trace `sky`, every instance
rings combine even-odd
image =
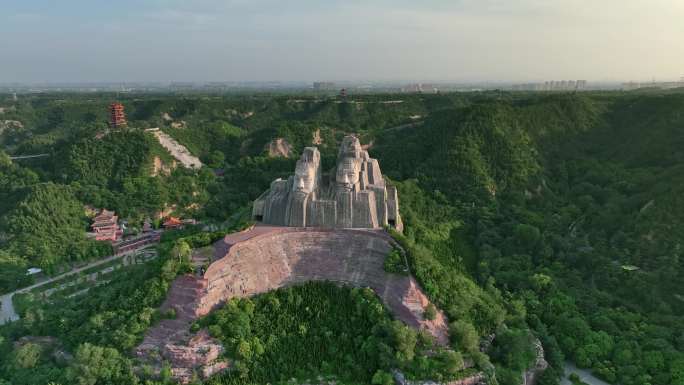
[[[514,82],[577,79],[596,81],[623,81],[678,80],[684,76],[684,0],[277,0],[0,0],[0,82],[275,81],[442,81],[447,82],[510,81]]]

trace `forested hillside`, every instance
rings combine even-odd
[[[134,227],[165,209],[215,225],[240,215],[274,178],[288,176],[302,147],[314,144],[320,148],[325,170],[333,167],[339,141],[345,133],[356,132],[398,189],[405,234],[393,234],[406,250],[411,270],[430,297],[450,317],[451,347],[459,354],[436,362],[421,358],[400,360],[407,344],[420,351],[419,337],[393,329],[388,317],[367,294],[323,286],[289,289],[231,305],[204,322],[240,362],[243,377],[234,373],[214,380],[217,384],[283,380],[287,376],[309,377],[318,370],[349,383],[386,382],[389,368],[399,365],[417,377],[456,377],[454,360],[463,359],[486,373],[491,383],[520,385],[523,373],[534,361],[533,341],[538,338],[552,367],[541,377],[540,385],[557,384],[566,358],[609,382],[627,385],[683,385],[684,373],[684,95],[680,93],[609,93],[561,94],[496,92],[432,95],[376,95],[318,99],[311,96],[255,95],[123,95],[130,128],[110,131],[106,125],[106,107],[114,95],[32,95],[15,102],[0,97],[1,119],[19,121],[0,131],[0,292],[29,284],[24,270],[33,265],[56,271],[66,263],[96,258],[111,252],[105,244],[87,240],[85,205],[115,210]],[[0,327],[0,383],[29,384],[53,380],[58,383],[129,384],[149,377],[149,372],[137,373],[129,350],[161,315],[154,312],[176,274],[188,270],[187,260],[172,257],[171,248],[181,246],[176,234],[163,243],[160,262],[116,277],[111,285],[91,288],[92,296],[64,299],[50,307],[36,309],[11,327]],[[198,171],[172,167],[172,158],[144,128],[160,127],[208,165]],[[284,342],[317,347],[331,327],[340,324],[365,329],[335,344],[324,360],[301,348],[294,357],[278,359],[287,352]],[[291,145],[291,157],[270,155],[266,145],[279,137]],[[52,347],[16,342],[25,335],[49,335],[59,339]],[[349,357],[363,339],[369,356],[360,363]],[[275,300],[287,307],[287,318],[269,318]],[[355,318],[347,321],[330,298],[340,298]],[[7,155],[40,153],[49,157],[11,161]],[[236,330],[225,319],[248,320],[249,327]],[[213,237],[200,234],[201,241],[186,240],[192,247],[207,244]],[[72,358],[55,358],[54,351],[66,351]],[[310,325],[309,336],[297,324]],[[303,306],[303,297],[318,306]]]
[[[414,195],[421,201],[432,200],[453,212],[445,217],[421,203],[417,213],[407,216],[407,235],[432,246],[436,230],[452,227],[446,241],[471,244],[475,253],[461,252],[463,265],[484,286],[494,285],[515,303],[525,304],[527,323],[546,341],[545,348],[557,346],[581,367],[591,367],[603,379],[624,384],[683,384],[684,344],[684,264],[681,259],[684,179],[681,144],[684,139],[684,95],[651,96],[630,95],[618,97],[599,95],[592,97],[571,96],[536,98],[505,103],[480,103],[464,108],[433,114],[421,129],[390,133],[381,137],[376,148],[386,173],[399,180],[413,179],[399,184],[404,214]],[[454,230],[462,220],[463,231]]]

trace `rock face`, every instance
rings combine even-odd
[[[376,230],[308,229],[289,227],[257,226],[250,230],[228,235],[214,246],[215,260],[202,276],[186,275],[175,280],[160,310],[176,309],[176,319],[163,319],[148,331],[137,351],[139,357],[149,360],[165,360],[171,363],[174,377],[181,382],[189,382],[194,372],[203,377],[230,366],[219,359],[220,345],[207,335],[193,336],[188,329],[192,322],[234,297],[247,297],[285,286],[316,280],[326,280],[357,287],[369,287],[375,291],[396,318],[415,328],[427,330],[442,345],[448,344],[448,321],[440,310],[434,320],[425,320],[423,315],[429,301],[413,277],[386,273],[383,268],[384,258],[392,248],[393,240],[385,232]]]
[[[541,374],[547,369],[549,365],[544,356],[544,350],[540,340],[536,337],[533,342],[534,348],[536,353],[536,357],[535,361],[534,366],[528,369],[523,375],[523,385],[536,385]]]
[[[0,120],[0,134],[9,129],[23,129],[24,127],[23,123],[19,121],[15,120]]]
[[[339,230],[309,229],[264,226],[255,228],[250,232],[258,234],[249,240],[243,240],[233,244],[234,238],[228,237],[216,245],[216,256],[221,258],[210,266],[203,276],[207,283],[207,292],[197,303],[197,315],[205,315],[231,297],[243,297],[266,292],[277,288],[315,280],[326,280],[358,287],[369,287],[375,291],[394,315],[409,326],[429,331],[442,345],[448,343],[447,322],[441,311],[433,321],[424,319],[423,314],[429,302],[416,281],[410,276],[385,273],[383,266],[385,257],[391,251],[393,240],[384,231],[356,230]]]
[[[168,150],[171,155],[175,158],[185,167],[191,169],[200,169],[202,166],[200,159],[191,154],[187,148],[179,143],[169,135],[159,130],[157,130],[152,132],[163,147]]]
[[[292,151],[291,146],[284,138],[276,138],[266,144],[265,149],[270,157],[280,157],[289,158]]]
[[[397,192],[395,188],[386,184],[377,160],[369,157],[368,152],[363,150],[356,136],[348,135],[344,139],[340,148],[335,170],[325,179],[322,173],[320,155],[316,147],[306,147],[296,165],[295,174],[286,180],[278,179],[271,183],[271,187],[253,203],[253,219],[268,224],[298,227],[354,228],[367,228],[376,229],[388,225],[401,231],[402,225],[399,213]]]

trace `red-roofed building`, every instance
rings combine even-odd
[[[179,218],[170,216],[167,219],[163,224],[163,227],[167,229],[173,229],[182,227],[184,224]]]
[[[123,233],[118,224],[118,217],[115,212],[104,209],[94,218],[91,227],[94,234],[95,232],[95,239],[101,241],[116,241],[121,238]]]

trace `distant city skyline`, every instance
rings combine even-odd
[[[413,2],[406,0],[347,1],[199,0],[188,2],[177,0],[122,0],[114,2],[27,0],[4,1],[0,18],[0,83],[179,82],[241,81],[314,82],[498,82],[523,83],[585,79],[591,82],[620,82],[679,81],[684,75],[684,2],[680,0],[466,0]]]

